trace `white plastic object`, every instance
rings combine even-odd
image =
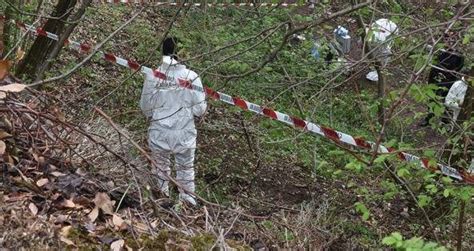
[[[366,76],[367,79],[371,81],[376,82],[378,81],[378,74],[376,70],[372,70],[374,71],[369,72]]]

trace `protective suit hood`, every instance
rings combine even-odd
[[[372,31],[372,36],[368,37],[370,42],[382,43],[386,41],[390,36],[397,33],[398,29],[397,25],[393,22],[387,19],[378,19],[371,25],[370,29],[367,29],[367,32]]]
[[[163,56],[162,63],[162,68],[174,68],[174,70],[183,69],[187,68],[186,67],[170,56]]]
[[[375,59],[380,61],[384,67],[388,64],[391,53],[392,55],[391,48],[394,41],[388,41],[392,35],[397,33],[398,29],[397,25],[393,22],[387,19],[378,19],[373,23],[366,30],[367,36],[367,40],[370,44],[374,46],[375,50],[373,54],[374,58]],[[366,75],[366,78],[371,81],[378,81],[379,77],[377,71],[373,70]]]

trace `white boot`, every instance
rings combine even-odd
[[[191,169],[181,170],[177,170],[177,181],[182,188],[178,190],[180,191],[179,198],[182,202],[183,201],[187,202],[193,205],[196,205],[196,201],[194,197],[186,192],[187,191],[195,193],[194,172],[194,168],[189,168]]]
[[[181,192],[179,195],[179,199],[180,201],[188,203],[194,206],[198,205],[197,204],[197,203],[194,197],[188,194]]]

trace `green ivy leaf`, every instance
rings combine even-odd
[[[388,237],[383,238],[382,242],[383,244],[391,246],[397,242],[397,241],[394,237],[390,236],[386,236]]]
[[[443,192],[443,196],[445,197],[449,197],[451,190],[449,189],[445,189]]]
[[[432,199],[430,196],[424,195],[419,195],[418,198],[418,204],[420,207],[424,207],[430,203]]]
[[[392,236],[398,241],[402,241],[403,240],[403,236],[398,232],[394,232],[393,234],[392,232]]]
[[[444,106],[436,104],[434,105],[433,106],[433,113],[436,114],[434,115],[438,117],[442,115],[444,111],[445,111]]]
[[[426,249],[423,249],[424,243],[424,242],[421,238],[417,237],[413,237],[405,242],[405,246],[407,247],[407,250],[424,250]]]
[[[397,175],[401,177],[407,177],[410,173],[408,169],[404,168],[400,168],[397,172]]]
[[[427,249],[433,249],[437,247],[438,245],[437,243],[433,242],[427,242],[429,243],[425,244],[424,248]]]
[[[366,206],[362,203],[360,202],[358,202],[354,204],[357,212],[362,213],[362,218],[365,222],[366,221],[369,219],[370,215],[370,213]]]
[[[378,163],[376,164],[382,163],[390,156],[387,154],[382,154],[378,156],[374,161],[374,163]]]
[[[471,36],[468,35],[464,36],[464,37],[462,41],[462,44],[465,45],[467,45],[470,41],[470,37]]]
[[[449,177],[444,176],[443,178],[442,176],[442,182],[446,184],[451,184],[452,183],[452,179]]]
[[[459,193],[460,198],[465,201],[469,201],[473,195],[472,192],[472,188],[466,187],[468,188],[463,188]]]

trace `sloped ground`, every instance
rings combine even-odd
[[[137,157],[126,155],[131,153],[129,143],[116,140],[120,136],[109,126],[105,125],[103,120],[95,124],[91,122],[85,131],[61,118],[60,113],[49,111],[40,105],[33,108],[30,101],[23,109],[20,101],[11,96],[0,107],[3,113],[1,128],[2,142],[6,142],[7,146],[2,165],[2,190],[0,194],[0,233],[0,246],[15,249],[43,249],[69,247],[91,249],[108,246],[115,250],[119,247],[154,249],[160,248],[205,250],[213,246],[220,247],[229,246],[245,250],[243,243],[219,240],[220,233],[214,229],[218,216],[214,215],[214,209],[203,208],[196,211],[184,208],[177,212],[159,209],[150,197],[150,191],[145,186],[149,172]],[[27,100],[34,100],[34,96],[28,95]],[[30,114],[38,118],[33,120]],[[119,162],[123,159],[126,165]],[[122,147],[128,147],[124,152]]]
[[[227,244],[237,248],[245,243],[253,248],[302,245],[307,247],[345,249],[359,246],[362,236],[375,238],[379,233],[370,229],[386,232],[403,229],[422,218],[411,210],[416,206],[398,197],[389,202],[371,205],[373,217],[368,223],[361,223],[359,217],[352,207],[359,197],[357,187],[371,187],[371,182],[364,180],[356,180],[356,187],[348,187],[342,182],[318,176],[312,178],[307,169],[284,157],[277,161],[264,161],[249,173],[244,171],[256,164],[241,135],[233,133],[202,133],[200,139],[201,151],[199,159],[216,159],[209,156],[223,156],[218,170],[202,167],[203,162],[198,160],[198,178],[201,188],[201,193],[218,194],[224,204],[229,203],[236,211],[223,208],[206,207],[193,211],[155,211],[147,196],[139,194],[134,183],[129,177],[134,174],[112,157],[106,161],[94,160],[93,170],[84,163],[58,159],[54,165],[41,159],[48,159],[48,151],[29,155],[26,150],[39,145],[25,145],[18,128],[8,142],[23,142],[16,145],[20,153],[13,160],[21,171],[10,169],[3,184],[8,190],[2,190],[1,201],[2,245],[11,248],[21,248],[35,247],[48,248],[69,246],[83,248],[109,246],[118,241],[118,246],[124,239],[124,245],[134,248],[142,247],[149,248],[167,247],[172,248],[208,247],[214,245],[221,234],[227,240]],[[230,144],[237,157],[225,157]],[[108,146],[117,146],[123,143],[106,141]],[[115,200],[112,212],[106,205]],[[124,197],[127,183],[133,185]],[[122,208],[114,212],[119,200]],[[230,135],[230,139],[222,140],[222,135]],[[211,147],[205,147],[205,143],[211,143]],[[36,136],[36,142],[42,137]]]
[[[32,154],[24,154],[37,145],[30,139],[39,138],[44,139],[45,135],[24,138],[28,133],[12,133],[14,140],[23,143],[19,159],[25,160],[19,167],[28,182],[23,179],[17,170],[11,168],[9,175],[11,191],[2,191],[0,223],[3,234],[1,242],[4,247],[61,247],[98,248],[122,244],[135,249],[142,246],[146,249],[208,249],[213,246],[229,245],[236,248],[289,247],[325,248],[339,250],[366,247],[380,247],[380,239],[394,231],[432,238],[431,232],[413,202],[403,193],[388,199],[382,197],[390,189],[380,186],[386,175],[378,170],[361,173],[345,171],[341,174],[328,174],[299,159],[297,153],[271,153],[267,145],[261,143],[262,125],[258,119],[243,118],[241,113],[214,102],[205,120],[199,123],[199,146],[197,160],[198,189],[201,196],[226,207],[205,206],[197,210],[156,210],[144,183],[150,174],[147,170],[147,161],[122,137],[91,109],[95,104],[105,110],[134,140],[145,146],[146,124],[137,108],[142,78],[136,76],[130,81],[122,81],[130,74],[125,70],[101,61],[93,61],[71,79],[51,88],[50,93],[67,103],[60,108],[67,119],[79,124],[88,134],[97,134],[94,139],[105,144],[114,152],[138,168],[126,166],[115,156],[84,136],[68,132],[62,134],[79,154],[69,151],[56,163],[42,164],[40,157],[49,153],[42,151],[37,158]],[[169,15],[149,10],[137,24],[116,37],[108,49],[125,56],[133,55],[138,59],[146,58],[147,54],[136,46],[146,46],[149,52],[155,45]],[[106,35],[110,24],[117,24],[129,15],[130,8],[99,9],[77,31],[75,38],[99,41]],[[442,216],[451,213],[449,208],[435,207],[428,212],[439,224],[438,234],[447,242],[454,231],[455,223],[448,225]],[[354,203],[369,199],[370,219],[362,222],[359,212],[354,211]],[[73,62],[80,56],[65,50],[54,72]],[[10,119],[22,130],[32,125],[21,125],[16,115]],[[317,140],[316,150],[323,151],[329,144]],[[465,224],[465,229],[471,229],[474,223],[470,217]],[[111,200],[116,201],[111,213],[109,199],[101,193],[107,193]],[[437,199],[437,205],[446,205],[452,201]],[[115,213],[115,207],[123,197],[122,208]],[[46,179],[49,183],[38,186],[38,181]],[[301,150],[298,140],[293,140],[297,150]],[[157,55],[153,54],[152,62],[159,62]],[[101,25],[91,21],[101,17]],[[45,109],[56,117],[53,109]],[[143,30],[144,25],[152,29]],[[336,166],[341,164],[335,159]]]

